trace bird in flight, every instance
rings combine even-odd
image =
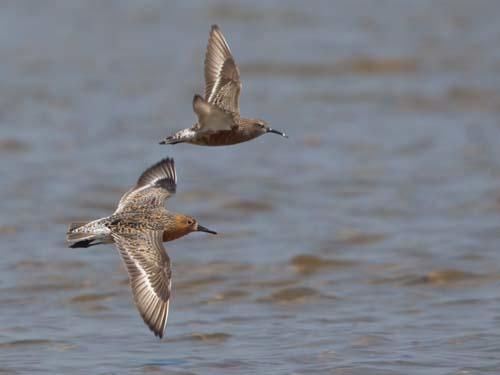
[[[73,248],[93,246],[104,243],[115,243],[127,271],[135,303],[144,321],[157,337],[163,337],[168,315],[171,290],[171,271],[170,260],[163,246],[163,241],[170,241],[196,231],[214,234],[217,233],[199,224],[196,219],[186,215],[169,211],[164,206],[166,199],[175,194],[177,182],[176,173],[173,159],[167,158],[155,164],[143,172],[135,186],[122,196],[115,212],[111,216],[88,222],[79,222],[70,224],[67,234],[68,245]]]
[[[193,109],[198,118],[197,122],[193,127],[180,130],[160,142],[162,144],[190,143],[195,145],[216,146],[231,145],[247,141],[267,133],[274,133],[286,137],[285,133],[271,128],[264,120],[240,117],[239,97],[242,86],[239,69],[231,53],[229,46],[220,29],[217,25],[213,25],[210,32],[204,65],[205,87],[205,99],[196,94],[193,99]]]

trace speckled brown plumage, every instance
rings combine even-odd
[[[198,118],[198,122],[191,128],[181,130],[163,140],[161,144],[189,143],[197,145],[214,146],[230,145],[247,141],[266,133],[275,133],[286,137],[285,134],[269,127],[264,120],[240,117],[239,99],[242,86],[239,69],[231,53],[229,46],[220,29],[217,25],[213,25],[211,29],[204,64],[205,88],[205,99],[196,94],[193,99],[193,109]]]
[[[170,260],[161,242],[176,239],[194,231],[202,231],[214,234],[216,233],[198,224],[196,220],[189,216],[168,211],[164,208],[165,200],[176,192],[176,174],[173,159],[166,158],[147,169],[138,180],[136,186],[123,195],[115,212],[110,216],[87,223],[71,223],[67,235],[67,239],[71,247],[87,247],[103,243],[115,242],[128,273],[135,303],[144,321],[156,336],[162,338],[167,320],[171,287],[171,275]]]

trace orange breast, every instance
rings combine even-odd
[[[175,230],[177,231],[164,231],[163,236],[163,242],[166,242],[174,240],[179,238],[189,233],[179,230]]]

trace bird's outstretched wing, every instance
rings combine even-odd
[[[209,103],[225,111],[239,114],[239,99],[241,88],[240,74],[229,47],[221,31],[217,25],[213,25],[211,29],[205,59],[204,69],[205,79],[205,100]]]
[[[154,207],[163,206],[167,198],[168,198],[176,192],[176,185],[177,181],[174,160],[170,158],[167,158],[162,160],[145,170],[137,181],[136,185],[122,196],[115,213],[131,211],[146,207]]]
[[[143,232],[136,231],[132,233],[112,235],[128,273],[135,303],[144,321],[155,335],[161,338],[163,336],[168,316],[171,287],[171,273],[170,260],[162,244],[163,231],[147,231]]]

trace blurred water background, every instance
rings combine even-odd
[[[13,1],[0,3],[0,249],[0,374],[251,374],[456,374],[499,374],[500,365],[500,1],[251,1]],[[167,207],[197,217],[201,223],[222,233],[217,238],[197,233],[167,245],[173,264],[173,295],[165,340],[156,340],[137,314],[117,250],[111,245],[79,250],[67,249],[64,240],[68,222],[111,214],[121,194],[133,185],[143,169],[167,155],[175,158],[179,177],[178,192]],[[191,102],[194,93],[203,93],[202,66],[209,28],[218,22],[226,36],[243,75],[242,114],[262,118],[291,137],[287,140],[271,134],[234,147],[159,146],[157,142],[172,131],[194,124]]]

